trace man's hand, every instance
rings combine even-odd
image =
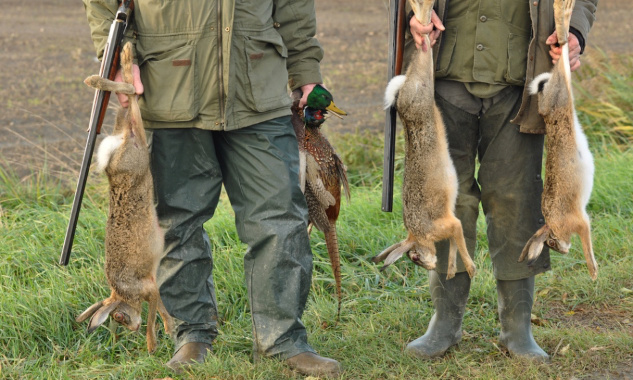
[[[140,74],[140,70],[137,64],[133,64],[132,70],[133,78],[133,84],[137,95],[141,95],[144,91],[144,87],[141,81]],[[124,94],[116,94],[120,104],[123,108],[127,108],[129,106],[128,95]],[[115,77],[114,82],[123,82],[122,76],[121,69],[119,69]]]
[[[317,84],[315,83],[311,83],[313,84],[308,84],[301,86],[302,96],[299,103],[299,108],[302,109],[304,108],[307,102],[307,98],[310,93]],[[324,87],[326,87],[322,84],[319,84]]]
[[[577,37],[573,33],[569,33],[568,37],[569,53],[570,67],[571,71],[575,71],[579,68],[581,64],[580,59],[581,48]],[[550,35],[546,41],[546,44],[550,46],[550,50],[549,53],[552,59],[553,65],[560,59],[562,52],[562,48],[559,46],[557,46],[558,41],[556,31]]]
[[[417,49],[422,49],[425,53],[429,48],[426,44],[423,35],[428,34],[431,42],[431,47],[434,46],[441,32],[445,30],[445,27],[435,12],[436,11],[432,11],[431,19],[431,23],[427,25],[422,25],[415,16],[410,19],[410,30],[414,40]]]

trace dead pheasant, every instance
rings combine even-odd
[[[321,132],[320,128],[328,111],[338,116],[347,114],[335,106],[332,100],[332,96],[324,87],[317,85],[309,95],[305,109],[300,109],[298,105],[302,93],[298,90],[293,93],[292,121],[299,144],[300,158],[300,178],[301,188],[304,193],[308,207],[309,215],[309,229],[314,226],[324,233],[327,248],[335,281],[338,301],[337,321],[340,315],[342,296],[340,259],[336,228],[341,202],[341,188],[342,186],[346,197],[349,201],[350,195],[345,166],[327,139]]]

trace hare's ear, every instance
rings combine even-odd
[[[92,333],[95,329],[105,322],[111,312],[118,306],[121,301],[116,301],[108,305],[101,307],[92,317],[89,324],[88,329],[88,333]]]
[[[87,309],[76,318],[76,322],[80,323],[87,319],[89,317],[93,315],[103,304],[103,300],[94,304]]]

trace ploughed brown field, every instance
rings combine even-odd
[[[0,6],[0,155],[0,165],[9,166],[21,173],[26,173],[47,163],[48,168],[78,170],[86,137],[93,92],[81,82],[88,75],[98,73],[99,65],[96,61],[83,6],[80,1],[49,0],[3,0]],[[384,122],[381,99],[386,82],[388,0],[363,1],[359,0],[336,1],[332,0],[317,0],[318,36],[326,52],[322,65],[324,81],[333,94],[337,105],[349,113],[349,117],[342,121],[332,118],[327,124],[326,131],[345,132],[368,130],[382,133]],[[626,15],[633,14],[633,2],[626,0],[602,0],[597,15],[598,19],[590,37],[587,55],[592,54],[593,45],[609,52],[627,53],[633,51],[633,44],[630,39],[633,29]],[[110,109],[104,129],[107,134],[111,129],[114,113]]]

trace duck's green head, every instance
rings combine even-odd
[[[340,110],[333,102],[333,98],[330,92],[321,85],[316,85],[307,97],[306,106],[319,110],[323,111],[327,110],[337,115],[348,115],[345,111]]]

